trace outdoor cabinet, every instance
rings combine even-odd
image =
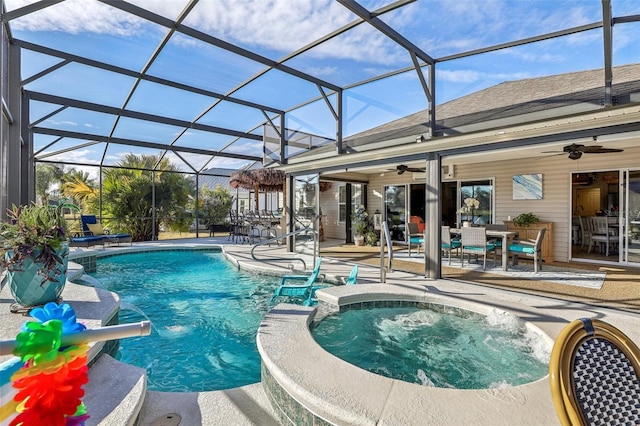
[[[511,221],[505,221],[509,231],[517,232],[519,239],[528,239],[535,240],[537,236],[539,229],[543,228],[547,229],[542,243],[542,250],[541,255],[543,260],[549,262],[553,262],[553,242],[554,238],[553,233],[553,222],[540,222],[526,226],[517,226]]]

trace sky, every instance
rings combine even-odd
[[[265,66],[203,43],[187,34],[174,33],[157,57],[152,56],[169,30],[95,0],[69,0],[10,21],[13,38],[151,75],[286,111],[316,98],[315,102],[287,113],[288,129],[335,139],[335,119],[320,96],[320,90],[330,91],[280,71],[269,71],[254,83],[238,88],[253,76],[263,71]],[[600,21],[603,8],[599,0],[418,0],[379,17],[384,22],[436,61],[454,54]],[[410,55],[378,30],[365,23],[285,62],[288,66],[330,84],[345,88],[343,133],[348,136],[428,108],[428,102],[415,70],[362,86],[356,83],[412,66]],[[269,60],[280,61],[314,40],[358,19],[336,0],[200,0],[182,22],[187,27],[236,45]],[[265,115],[258,110],[223,101],[210,110],[213,98],[147,82],[137,85],[134,78],[76,63],[64,65],[27,83],[26,89],[140,112],[164,116],[261,135]],[[603,67],[601,28],[547,41],[464,58],[439,62],[436,66],[436,105],[503,82]],[[44,127],[139,140],[227,151],[238,154],[261,155],[262,141],[229,137],[177,126],[152,125],[133,118],[122,119],[116,124],[111,114],[69,109],[55,113],[38,124]],[[58,152],[52,159],[70,158],[84,164],[116,164],[131,148],[70,138],[54,143],[55,137],[38,135],[35,142],[38,153]],[[613,26],[613,63],[619,65],[640,62],[640,22]],[[213,167],[241,168],[247,161],[216,158],[212,161],[196,155],[171,156],[187,172]],[[133,0],[128,2],[170,19],[176,20],[187,4],[186,0]],[[23,78],[28,78],[61,62],[59,58],[24,50],[22,57]],[[640,0],[611,0],[613,16],[640,15]],[[34,122],[56,111],[57,105],[33,101],[30,116]],[[370,11],[386,5],[389,1],[363,0],[359,3]],[[33,1],[3,0],[9,12]],[[139,148],[136,153],[154,153],[158,150]],[[335,95],[328,98],[335,108]]]

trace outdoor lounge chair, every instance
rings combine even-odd
[[[87,248],[91,247],[95,245],[102,245],[104,249],[105,239],[103,236],[75,236],[70,238],[69,245],[71,247],[83,247]]]
[[[564,425],[596,425],[640,424],[640,349],[622,332],[612,325],[596,319],[581,318],[568,324],[560,333],[554,343],[549,362],[549,381],[553,402],[560,422]]]
[[[324,279],[324,275],[319,273],[322,260],[322,257],[318,257],[314,269],[310,275],[286,275],[282,277],[281,285],[276,290],[270,302],[274,302],[277,298],[282,296],[307,299],[311,297],[312,288],[319,277]],[[306,280],[300,284],[286,284],[290,280]]]
[[[542,243],[546,230],[545,228],[541,228],[538,232],[537,236],[535,240],[520,240],[516,243],[510,244],[508,248],[512,256],[512,265],[517,265],[519,256],[522,255],[529,256],[533,256],[534,264],[534,273],[537,273],[542,267],[542,259],[541,255],[542,247]]]
[[[108,230],[103,229],[102,224],[99,223],[95,215],[81,215],[80,220],[81,218],[82,231],[85,237],[99,237],[103,239],[102,245],[104,242],[117,243],[118,245],[122,242],[127,242],[132,243],[132,239],[131,235],[126,233],[110,234]]]
[[[355,285],[357,282],[358,268],[358,264],[354,265],[348,277],[345,282],[346,285]]]

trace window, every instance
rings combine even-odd
[[[346,184],[344,184],[339,187],[339,197],[338,201],[339,213],[339,222],[346,222],[347,218],[346,213],[346,205],[347,201],[346,188]],[[362,190],[363,192],[363,185],[359,184],[352,184],[352,202],[351,209],[352,211],[357,207],[363,203]]]
[[[339,222],[345,222],[346,220],[346,186],[342,184],[339,188],[339,198],[338,202],[339,208]]]

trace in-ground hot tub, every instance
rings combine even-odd
[[[315,322],[340,311],[373,307],[384,309],[410,306],[417,308],[428,306],[483,315],[500,315],[517,312],[542,321],[544,316],[531,307],[511,305],[511,309],[472,301],[473,297],[455,298],[428,291],[423,287],[415,285],[402,286],[379,284],[340,286],[318,292],[320,302],[317,309],[285,304],[278,305],[267,314],[258,331],[257,341],[262,363],[262,382],[266,393],[283,424],[368,424],[372,425],[457,424],[555,424],[557,420],[549,390],[548,377],[532,378],[524,384],[512,386],[499,385],[480,389],[457,389],[433,387],[387,377],[364,370],[333,355],[322,348],[314,339],[311,332]],[[542,323],[519,322],[539,345],[550,350],[554,342],[543,330]]]
[[[312,336],[325,350],[354,365],[376,374],[426,386],[461,389],[480,389],[507,386],[515,386],[538,380],[547,374],[551,347],[533,330],[529,329],[515,315],[494,309],[487,315],[441,304],[404,301],[390,303],[388,307],[381,307],[381,302],[361,303],[346,306],[339,314],[327,316],[312,327]]]

